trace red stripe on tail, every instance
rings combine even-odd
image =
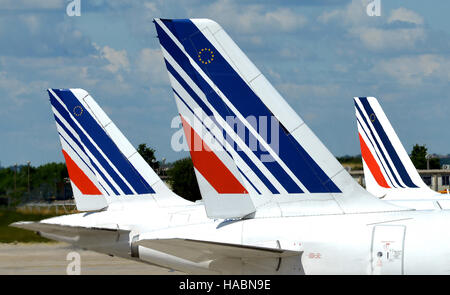
[[[360,134],[359,135],[360,143],[362,156],[370,171],[374,177],[377,183],[382,187],[386,188],[390,188],[385,179],[378,164],[367,146]]]
[[[64,150],[62,150],[66,163],[70,179],[76,186],[81,192],[82,194],[89,195],[101,195],[101,193],[97,187],[94,184],[78,166]]]
[[[180,114],[183,124],[183,126],[190,150],[191,157],[193,161],[194,166],[202,175],[214,188],[219,194],[249,194],[246,190],[236,178],[215,154],[206,144],[190,125],[189,125]]]

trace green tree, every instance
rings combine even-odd
[[[426,145],[422,145],[416,144],[413,147],[410,157],[416,169],[427,169],[427,158],[426,160],[427,153],[427,149]],[[440,160],[437,158],[430,158],[429,161],[430,169],[439,169],[440,167]]]
[[[68,175],[66,165],[63,163],[49,163],[36,167],[30,166],[29,170],[30,174],[30,195],[28,195],[28,169],[27,165],[17,165],[17,172],[15,178],[15,166],[12,167],[0,169],[0,196],[8,198],[13,206],[22,202],[34,200],[45,200],[63,197],[65,192],[68,196],[72,195],[70,186],[65,184],[64,180]]]
[[[416,168],[417,169],[426,169],[427,167],[426,157],[427,153],[427,149],[425,145],[421,145],[415,144],[413,147],[410,157],[412,162]]]
[[[336,157],[338,161],[342,164],[350,163],[351,164],[361,164],[362,166],[362,159],[361,155],[354,156],[344,155],[346,156]]]
[[[147,146],[146,144],[142,143],[143,144],[139,144],[137,150],[138,152],[144,159],[154,170],[159,169],[160,165],[160,164],[156,159],[155,154],[155,150]]]
[[[430,169],[441,169],[440,160],[439,158],[431,158],[429,161]]]
[[[33,196],[39,195],[45,199],[57,199],[64,195],[64,178],[68,178],[68,173],[67,168],[65,163],[56,163],[52,162],[36,167],[30,167],[30,180],[31,192]]]
[[[195,201],[201,199],[199,188],[197,182],[193,165],[191,158],[185,158],[174,162],[172,167],[167,171],[173,191],[180,196],[186,199],[191,201]]]

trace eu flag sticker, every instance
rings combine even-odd
[[[74,106],[73,113],[74,115],[78,117],[82,115],[83,111],[83,108],[80,106],[76,106],[75,108]]]
[[[207,48],[202,48],[198,53],[198,57],[199,61],[203,64],[210,64],[214,59],[214,53],[211,49]]]

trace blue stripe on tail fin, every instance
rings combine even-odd
[[[272,118],[272,114],[268,108],[227,61],[190,20],[161,20],[164,26],[175,36],[176,40],[172,39],[158,23],[155,23],[161,45],[204,93],[208,101],[224,119],[229,115],[239,118],[233,111],[194,67],[189,59],[175,42],[180,42],[188,55],[225,96],[234,108],[245,118],[250,116]],[[279,140],[278,157],[310,193],[337,193],[341,191],[330,178],[317,164],[293,136],[287,132],[286,128],[278,120],[277,129]],[[288,193],[302,193],[302,190],[277,161],[262,162],[276,178]],[[259,157],[266,152],[262,150],[252,151]],[[250,138],[242,138],[247,145]],[[247,137],[252,136],[250,131],[246,130]],[[270,133],[267,138],[272,138]],[[204,109],[205,114],[209,111]]]
[[[389,156],[393,163],[404,184],[408,187],[413,188],[419,187],[415,184],[414,184],[404,166],[402,162],[396,152],[389,138],[383,128],[383,127],[377,118],[376,119],[375,113],[368,101],[367,97],[359,97],[360,101],[364,108],[366,113],[370,116],[373,115],[374,117],[369,123],[374,127],[380,139],[382,144],[385,148],[389,155]]]
[[[49,92],[51,103],[59,113],[78,135],[81,140],[83,145],[95,158],[105,170],[112,179],[126,195],[136,194],[132,190],[139,194],[155,193],[152,188],[142,177],[139,173],[122,153],[98,123],[84,107],[83,105],[70,90],[53,89],[53,91],[62,102],[64,106]],[[113,189],[116,194],[120,194],[111,183],[107,184]],[[82,127],[80,129],[74,120]],[[104,180],[108,182],[107,178],[103,176]],[[112,167],[106,159],[110,160]],[[92,138],[93,143],[88,137]],[[129,183],[127,185],[124,180]],[[62,124],[63,129],[65,124]]]

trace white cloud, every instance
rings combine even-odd
[[[371,72],[382,75],[386,74],[391,77],[396,79],[399,83],[407,85],[417,85],[422,83],[425,79],[430,78],[437,80],[441,80],[445,82],[450,82],[450,59],[442,56],[431,54],[423,54],[423,55],[394,58],[381,61],[374,66]]]
[[[9,10],[13,10],[36,9],[54,9],[61,8],[65,7],[67,1],[61,0],[44,0],[46,1],[38,0],[0,0],[0,6],[2,9]]]
[[[291,10],[287,8],[279,8],[277,10],[263,14],[263,23],[267,24],[267,25],[271,24],[275,26],[280,26],[282,31],[291,31],[304,26],[307,22],[306,17],[302,15],[296,14]]]
[[[32,14],[27,14],[25,15],[20,15],[19,18],[27,27],[29,31],[33,34],[35,34],[39,32],[40,26],[40,21],[38,17],[36,15]]]
[[[424,21],[422,17],[413,11],[403,8],[394,9],[390,13],[389,19],[383,16],[386,12],[382,10],[382,17],[372,17],[367,15],[366,8],[368,1],[354,0],[345,7],[322,13],[318,18],[319,22],[324,24],[335,25],[342,27],[348,32],[349,36],[359,39],[366,48],[372,50],[378,50],[405,49],[412,48],[420,41],[426,39],[426,32],[423,26]],[[384,26],[394,23],[396,21],[406,22],[417,25],[409,28],[388,27]]]
[[[251,33],[265,31],[269,31],[288,32],[305,26],[308,21],[306,17],[288,8],[278,8],[274,10],[268,10],[264,5],[239,5],[229,0],[219,0],[203,8],[199,14],[198,9],[189,11],[190,16],[204,15],[206,17],[216,20],[224,27],[230,27],[242,33]]]
[[[365,0],[364,1],[358,0],[352,0],[351,4],[350,2],[344,9],[339,8],[331,11],[327,11],[321,14],[317,19],[320,23],[328,24],[326,23],[336,23],[340,25],[349,26],[357,26],[366,24],[376,19],[377,18],[371,18],[367,15],[366,11],[366,7],[369,1]]]
[[[397,21],[412,23],[419,25],[421,25],[425,22],[421,16],[414,12],[405,8],[401,7],[402,8],[395,9],[391,11],[391,14],[388,20],[388,23],[391,23]]]
[[[288,59],[297,58],[299,56],[299,52],[295,50],[293,50],[289,48],[281,48],[279,51],[279,55],[284,58],[290,58]]]
[[[142,5],[144,6],[145,13],[151,16],[160,14],[160,11],[156,4],[157,3],[151,2],[146,2]]]
[[[140,51],[138,56],[136,60],[136,68],[140,75],[139,75],[145,83],[148,83],[148,86],[153,85],[164,83],[168,83],[168,78],[166,69],[164,64],[164,60],[160,49],[145,48]]]
[[[102,57],[108,60],[109,64],[105,66],[106,69],[112,73],[116,73],[121,69],[125,69],[123,70],[129,71],[129,61],[128,59],[126,50],[116,50],[108,46],[104,46],[101,50]]]
[[[5,91],[10,94],[8,100],[13,102],[17,105],[21,106],[24,102],[24,100],[20,98],[20,96],[29,92],[29,89],[24,82],[20,81],[19,80],[9,76],[8,73],[3,71],[4,72],[0,72],[0,91]]]
[[[373,50],[394,49],[399,49],[412,48],[417,42],[425,39],[426,35],[424,29],[420,27],[416,28],[400,29],[392,29],[394,30],[365,27],[363,28],[353,28],[349,30],[350,33],[359,38],[362,43],[369,49]]]
[[[310,96],[319,97],[326,97],[333,96],[341,90],[340,86],[336,84],[325,84],[321,85],[305,84],[287,83],[283,83],[276,86],[284,93],[288,96],[297,98],[302,97],[312,97]]]

